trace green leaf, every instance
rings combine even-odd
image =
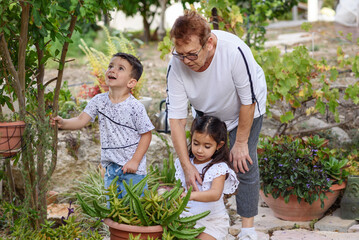
[[[188,190],[188,191],[186,195],[182,200],[182,202],[180,206],[179,206],[177,211],[176,211],[172,214],[168,216],[164,219],[162,220],[162,224],[160,225],[164,225],[166,226],[177,218],[178,218],[180,214],[184,211],[185,207],[186,207],[190,197],[190,195],[192,191],[192,185]]]
[[[325,114],[326,106],[325,108],[325,103],[320,100],[322,99],[318,99],[316,103],[316,104],[315,108],[323,115]]]
[[[138,217],[141,221],[144,226],[148,226],[149,224],[149,220],[146,214],[145,213],[143,206],[141,203],[139,198],[129,186],[126,182],[127,181],[123,180],[123,184],[126,190],[128,195],[130,196],[133,201],[135,209],[136,214],[137,212]]]
[[[289,111],[290,112],[287,112],[283,115],[280,116],[280,119],[282,123],[287,123],[294,118],[293,112]]]
[[[12,11],[13,7],[17,5],[17,2],[13,2],[9,4],[9,10]]]
[[[345,96],[344,96],[347,101],[350,97],[355,104],[359,104],[359,83],[357,83],[353,85],[349,85],[346,89],[345,92]]]
[[[210,213],[210,211],[208,210],[202,213],[187,217],[180,218],[179,222],[181,223],[185,223],[196,222],[196,221],[205,217],[209,215]]]
[[[32,8],[32,14],[34,21],[34,22],[37,27],[41,27],[42,23],[41,22],[41,18],[39,12],[39,10],[34,8]]]

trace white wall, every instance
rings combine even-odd
[[[111,12],[112,19],[110,22],[110,27],[123,31],[125,31],[142,30],[143,28],[142,16],[138,12],[134,17],[130,17],[126,18],[125,14],[123,12],[119,11],[113,11],[115,12]],[[176,3],[167,8],[165,18],[165,27],[166,29],[170,29],[177,18],[178,17],[183,14],[183,8],[181,4],[180,3]],[[151,25],[151,29],[155,29],[159,26],[160,20],[160,16],[158,14]]]

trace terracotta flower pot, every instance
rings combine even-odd
[[[109,226],[110,234],[110,240],[120,240],[124,239],[128,240],[131,233],[134,237],[140,234],[141,234],[140,239],[148,239],[148,237],[155,238],[162,239],[163,228],[159,225],[155,226],[137,226],[124,224],[120,224],[108,218],[106,218],[105,220],[104,218],[104,223]]]
[[[260,190],[260,195],[263,200],[272,210],[275,217],[285,220],[290,221],[309,221],[323,217],[324,213],[332,206],[340,194],[340,190],[345,188],[346,185],[344,181],[341,185],[335,184],[330,188],[334,193],[327,192],[326,195],[329,198],[324,200],[324,208],[321,208],[321,203],[320,199],[312,203],[311,205],[303,200],[299,204],[297,200],[297,196],[293,195],[289,196],[289,202],[285,204],[284,198],[281,196],[276,199],[273,198],[272,195],[268,194],[268,197],[265,196],[262,190]]]
[[[17,121],[13,122],[1,122],[0,125],[0,154],[5,157],[11,157],[15,155],[20,151],[22,144],[22,136],[24,132],[25,126],[25,122],[23,121]]]

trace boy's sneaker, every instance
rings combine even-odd
[[[257,235],[254,231],[254,233],[248,233],[244,235],[239,237],[239,240],[259,240],[257,239]]]

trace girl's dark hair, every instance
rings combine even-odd
[[[194,157],[192,150],[192,138],[195,132],[210,135],[216,143],[219,144],[223,141],[224,145],[213,154],[212,160],[207,166],[203,168],[202,175],[202,180],[206,172],[211,166],[217,163],[224,162],[231,168],[233,169],[232,165],[229,159],[229,150],[227,142],[227,129],[226,124],[216,117],[210,116],[204,116],[195,118],[192,124],[191,129],[191,142],[189,147],[189,151],[190,157]]]
[[[128,63],[132,66],[131,77],[135,78],[138,81],[140,78],[142,74],[143,70],[143,66],[139,60],[134,56],[130,54],[120,52],[115,54],[114,53],[113,57],[119,57],[123,59],[127,60]]]

